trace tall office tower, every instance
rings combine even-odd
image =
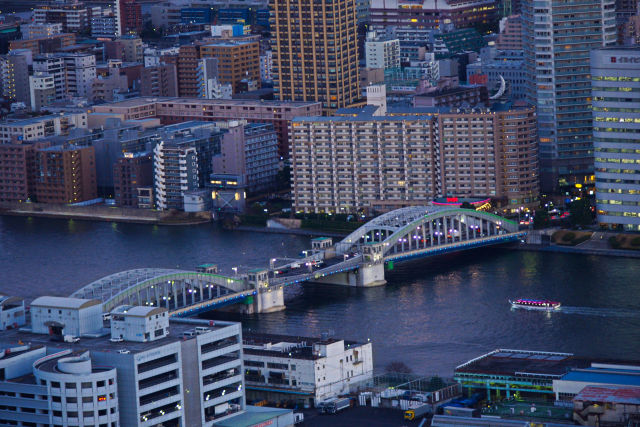
[[[640,231],[640,47],[626,48],[621,47],[591,51],[591,69],[593,104],[593,116],[595,156],[596,197],[597,214],[599,223],[615,229],[620,228],[627,230]]]
[[[533,1],[527,0],[522,6],[523,45],[525,54],[526,83],[529,102],[537,106],[542,191],[548,192],[566,191],[576,183],[593,184],[593,154],[591,104],[591,83],[589,79],[589,50],[614,44],[616,40],[615,16],[615,0],[588,0],[577,2],[550,0]]]
[[[312,2],[307,0],[270,0],[270,21],[272,36],[274,94],[281,100],[310,101],[321,101],[325,112],[333,111],[351,104],[359,98],[356,5],[355,0],[321,0]]]

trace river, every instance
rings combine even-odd
[[[316,285],[304,285],[287,289],[285,312],[242,317],[230,313],[211,312],[207,318],[242,321],[245,328],[256,331],[318,337],[324,331],[335,337],[374,342],[374,365],[381,370],[392,361],[404,362],[417,373],[450,375],[456,365],[497,348],[509,348],[569,352],[587,356],[640,359],[640,260],[633,259],[522,251],[493,248],[396,265],[394,270],[388,273],[386,286],[368,289],[356,289]],[[41,295],[68,295],[83,285],[109,274],[133,268],[152,267],[191,269],[202,263],[217,263],[223,272],[231,273],[231,267],[266,265],[274,252],[281,256],[294,256],[309,247],[309,238],[290,235],[224,231],[211,224],[192,226],[162,226],[24,217],[0,217],[0,293],[20,295],[28,299]],[[544,298],[562,301],[563,307],[559,312],[549,313],[511,309],[506,300],[519,297]]]

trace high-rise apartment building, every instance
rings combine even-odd
[[[200,92],[198,85],[198,64],[200,57],[198,46],[192,44],[180,46],[177,61],[178,85],[178,92],[180,97],[198,97]]]
[[[154,180],[156,205],[157,209],[162,210],[174,209],[183,210],[183,196],[185,192],[198,189],[198,166],[196,149],[192,146],[160,142],[154,149]]]
[[[365,42],[365,52],[366,68],[380,68],[387,69],[400,67],[400,41],[396,38],[394,39],[386,37],[378,37],[375,32],[369,32],[369,33]]]
[[[0,88],[3,96],[15,102],[23,102],[27,107],[30,103],[29,82],[29,73],[30,51],[25,49],[10,51],[7,55],[0,56]]]
[[[89,97],[91,93],[91,89],[93,81],[96,77],[96,60],[95,55],[87,53],[75,53],[71,54],[66,54],[62,55],[65,66],[66,78],[66,88],[67,96],[72,97]]]
[[[594,131],[596,195],[597,216],[600,224],[614,229],[618,228],[631,231],[640,231],[640,47],[629,48],[620,47],[591,51],[591,70],[593,105],[593,121]]]
[[[138,0],[117,0],[116,4],[119,11],[121,30],[121,34],[133,33],[138,34],[142,31],[142,15],[141,6]]]
[[[49,146],[47,143],[6,143],[0,143],[0,202],[25,202],[35,194],[36,159],[36,148]]]
[[[475,0],[467,1],[443,0],[439,2],[435,0],[371,0],[370,12],[371,28],[383,32],[390,27],[400,27],[422,29],[443,29],[443,24],[450,22],[457,28],[465,28],[472,27],[477,24],[484,24],[492,22],[496,18],[497,12],[496,2],[489,0]]]
[[[156,200],[158,209],[183,209],[183,196],[185,192],[205,187],[212,172],[212,158],[220,152],[221,142],[227,131],[219,128],[215,123],[199,122],[185,122],[160,128],[159,138],[161,142],[154,148],[154,177],[156,192]]]
[[[370,105],[363,109],[343,110],[344,116],[298,118],[293,121],[291,158],[294,209],[307,212],[383,212],[410,205],[423,204],[441,196],[480,196],[501,199],[508,209],[535,205],[538,195],[537,147],[534,108],[523,105],[505,105],[493,110],[477,109],[467,111],[443,109],[383,110]]]
[[[212,173],[216,175],[232,175],[241,176],[249,192],[258,192],[274,189],[276,177],[279,167],[279,160],[277,138],[273,125],[265,123],[253,123],[249,124],[230,121],[228,131],[222,140],[220,153],[212,158]]]
[[[176,68],[175,64],[167,63],[168,64],[163,63],[153,66],[147,66],[141,70],[141,80],[140,93],[142,96],[161,97],[174,97],[178,96],[178,85]]]
[[[331,111],[348,106],[360,97],[358,71],[356,4],[355,0],[322,0],[315,2],[299,0],[270,0],[269,4],[271,12],[270,22],[272,38],[274,93],[279,100],[313,101],[322,102],[324,111]]]
[[[616,42],[615,13],[615,0],[587,0],[583,2],[572,2],[543,0],[534,2],[523,2],[522,10],[523,41],[528,99],[532,104],[537,106],[542,185],[543,191],[566,191],[576,183],[591,184],[593,175],[593,155],[589,53],[593,49],[611,45]]]
[[[237,93],[241,92],[241,80],[246,79],[254,81],[259,89],[261,84],[260,67],[259,42],[255,41],[222,41],[211,43],[200,46],[200,58],[216,58],[218,61],[218,66],[217,77],[219,82],[223,84],[231,84],[233,89],[233,93]]]
[[[56,95],[56,99],[59,100],[64,99],[66,95],[66,74],[64,61],[62,57],[51,54],[42,55],[34,56],[33,61],[33,67],[34,73],[40,73],[54,77],[54,83]]]
[[[77,33],[89,29],[90,23],[90,13],[88,9],[80,3],[70,3],[70,4],[43,6],[33,11],[33,23],[37,24],[58,23],[62,24],[62,32]]]
[[[138,187],[148,187],[153,185],[153,178],[152,155],[148,152],[142,152],[140,153],[124,153],[124,156],[118,159],[113,166],[114,194],[114,198],[118,206],[134,207],[138,207]]]
[[[512,50],[521,51],[523,47],[522,44],[522,23],[520,15],[514,15],[503,18],[500,22],[500,33],[496,42],[496,48],[499,50]]]
[[[75,203],[90,200],[97,198],[97,187],[95,161],[95,152],[93,147],[82,147],[71,145],[63,145],[38,149],[36,153],[36,169],[35,192],[37,201],[44,203]]]

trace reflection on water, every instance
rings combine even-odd
[[[286,290],[287,309],[283,312],[245,317],[221,312],[209,313],[209,318],[241,320],[247,329],[313,337],[327,331],[337,337],[374,342],[375,366],[381,368],[391,361],[404,361],[417,372],[449,375],[457,364],[499,347],[570,352],[584,355],[636,359],[640,353],[640,316],[633,315],[640,311],[640,262],[630,259],[484,249],[479,251],[396,265],[387,275],[388,285],[379,288],[361,289],[314,285],[291,287]],[[225,232],[211,225],[176,227],[81,221],[0,217],[0,293],[18,293],[30,298],[43,294],[68,295],[84,284],[114,272],[140,267],[191,268],[203,263],[216,263],[229,274],[236,265],[266,265],[274,248],[283,256],[295,256],[309,246],[309,238],[276,234]],[[521,297],[541,298],[561,301],[564,307],[558,312],[550,313],[525,310],[511,310],[508,300]]]

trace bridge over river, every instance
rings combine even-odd
[[[136,269],[110,275],[87,285],[73,293],[72,297],[101,299],[105,313],[123,304],[167,307],[172,316],[189,316],[233,304],[241,304],[240,309],[246,313],[275,311],[284,309],[284,287],[309,282],[362,287],[385,285],[385,266],[392,267],[393,263],[515,241],[527,234],[519,229],[518,224],[502,217],[481,211],[437,206],[414,206],[391,211],[370,221],[335,244],[328,238],[312,239],[312,248],[305,257],[277,264],[279,254],[273,253],[269,267],[252,269],[246,273],[229,276],[218,274],[215,264],[200,266],[197,271],[166,269]]]

